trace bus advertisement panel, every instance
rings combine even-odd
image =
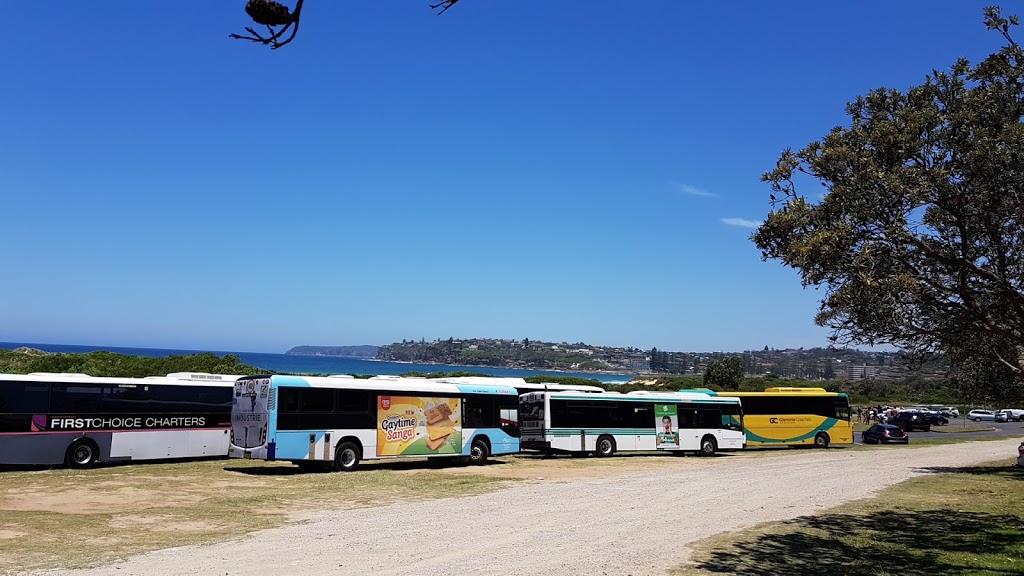
[[[378,426],[377,456],[462,454],[462,410],[459,398],[392,396],[380,395],[378,402]]]
[[[269,415],[268,401],[270,385],[270,378],[255,378],[251,379],[239,379],[234,386],[234,395],[232,405],[232,415],[231,444],[243,447],[254,447],[263,445],[266,441],[268,433]],[[240,410],[239,404],[245,405]]]
[[[679,449],[679,444],[678,421],[677,406],[674,404],[654,404],[655,410],[656,448],[660,450],[665,449]]]

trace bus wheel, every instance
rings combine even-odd
[[[595,454],[599,457],[608,457],[614,455],[616,448],[615,442],[613,438],[609,436],[600,436],[597,441]]]
[[[717,450],[717,443],[715,439],[711,436],[706,436],[701,440],[700,449],[700,454],[703,456],[714,456]]]
[[[828,448],[830,441],[828,434],[824,433],[820,433],[816,435],[814,442],[814,446],[817,448]]]
[[[92,440],[86,439],[82,439],[74,442],[70,445],[67,451],[65,460],[67,465],[72,468],[81,469],[88,468],[94,465],[98,459],[98,448]]]
[[[488,460],[489,452],[486,442],[478,438],[474,439],[470,450],[469,463],[475,465],[482,465]]]
[[[358,446],[350,442],[346,442],[341,444],[337,447],[334,465],[336,471],[348,472],[356,470],[359,464],[360,458],[360,451]]]

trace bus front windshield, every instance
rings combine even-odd
[[[738,406],[723,406],[721,410],[721,415],[722,427],[725,429],[741,431],[743,430],[743,420],[742,409]]]
[[[520,409],[519,417],[522,422],[533,421],[544,421],[544,396],[533,397],[533,395],[528,395],[520,401]]]

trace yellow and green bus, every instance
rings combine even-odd
[[[761,392],[717,392],[719,396],[740,398],[744,415],[744,426],[749,447],[812,445],[821,448],[826,448],[832,444],[853,444],[853,425],[849,400],[847,394],[828,392],[822,388],[774,387]]]

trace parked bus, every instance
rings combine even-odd
[[[165,377],[127,378],[92,377],[82,374],[33,373],[28,375],[0,374],[0,465],[53,465],[63,463],[74,468],[87,468],[99,462],[131,461],[175,458],[228,457],[232,385],[239,376],[198,373],[176,373]]]
[[[329,468],[341,471],[355,471],[361,460],[422,456],[461,457],[475,464],[483,464],[489,455],[510,454],[519,452],[518,398],[514,387],[495,384],[486,385],[456,384],[420,378],[380,377],[361,379],[340,376],[308,377],[273,375],[241,378],[236,382],[232,410],[232,431],[230,457],[290,461],[306,468]]]
[[[677,452],[695,451],[710,456],[721,450],[736,450],[745,447],[743,408],[739,399],[719,397],[699,392],[655,392],[651,391],[588,393],[566,392],[530,392],[520,396],[521,444],[523,449],[580,455],[593,453],[600,457],[610,456],[620,451],[648,451],[663,450]]]
[[[763,392],[718,392],[719,397],[739,398],[742,402],[745,416],[745,429],[749,446],[812,445],[825,449],[831,444],[853,444],[853,425],[849,400],[846,394],[829,392],[821,388],[777,387],[767,389]]]

